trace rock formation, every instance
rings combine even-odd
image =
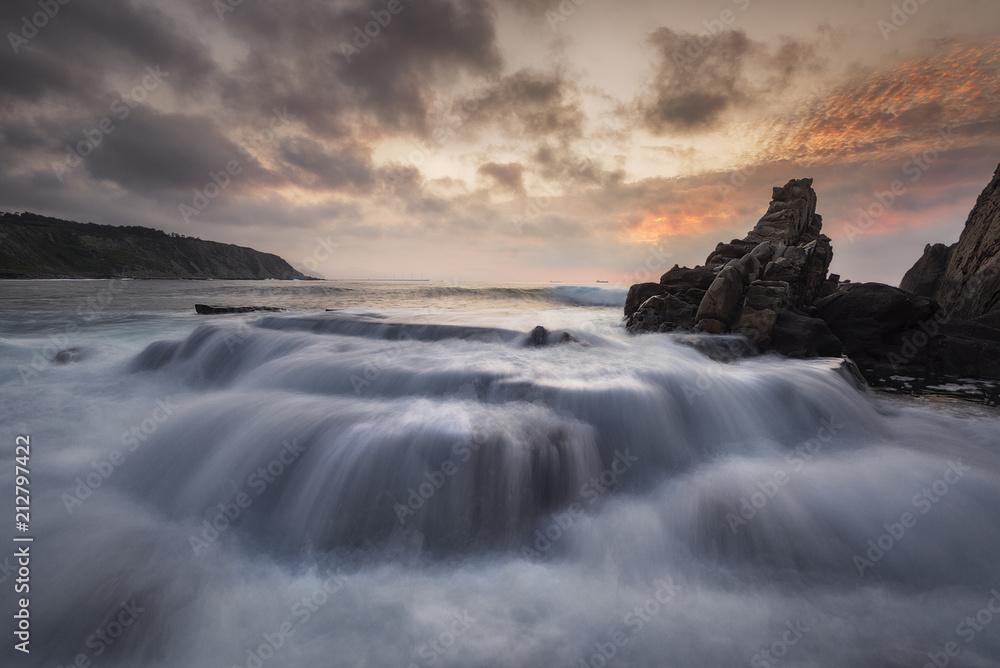
[[[768,210],[744,239],[719,244],[703,265],[688,269],[676,266],[662,276],[660,282],[632,285],[624,309],[629,332],[683,332],[742,335],[762,352],[771,351],[793,357],[850,356],[869,382],[880,386],[902,377],[929,380],[942,377],[1000,379],[1000,167],[978,200],[957,243],[950,247],[940,244],[926,246],[923,257],[906,274],[900,288],[874,283],[854,284],[827,273],[833,253],[829,238],[823,235],[811,179],[793,180],[775,190]]]
[[[934,298],[951,317],[976,319],[1000,308],[1000,165],[991,181],[980,195],[966,222],[959,241],[944,252],[942,244],[926,247],[924,255],[907,273],[899,287]],[[935,285],[933,277],[942,264],[941,276]]]
[[[949,247],[939,243],[933,245],[929,244],[925,246],[923,255],[905,274],[899,286],[901,289],[916,295],[933,299],[936,298],[938,290],[950,259],[951,254],[956,244]]]
[[[718,244],[704,265],[690,269],[676,266],[661,277],[660,284],[649,283],[632,286],[627,297],[625,311],[629,331],[690,331],[717,334],[731,333],[744,335],[763,350],[774,348],[775,337],[788,354],[802,355],[818,354],[808,340],[818,341],[823,354],[839,354],[838,345],[824,323],[805,312],[821,296],[835,288],[837,278],[828,283],[827,272],[833,253],[829,238],[821,233],[822,219],[816,212],[816,196],[811,179],[790,180],[784,187],[774,188],[772,200],[765,214],[744,239]]]

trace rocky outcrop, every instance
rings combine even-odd
[[[871,384],[888,385],[902,381],[931,388],[929,379],[946,377],[1000,379],[1000,169],[979,199],[958,244],[926,246],[924,255],[903,279],[902,289],[875,283],[854,284],[827,273],[833,253],[829,238],[821,233],[822,219],[816,212],[816,196],[810,179],[794,180],[775,190],[768,210],[744,239],[718,244],[703,266],[692,268],[673,267],[659,282],[633,285],[626,303],[627,328],[632,332],[686,332],[727,335],[709,340],[747,340],[759,351],[772,351],[800,358],[847,355]],[[705,341],[705,337],[681,336],[677,340]]]
[[[946,377],[983,378],[1000,378],[1000,332],[991,319],[969,321],[951,317],[936,301],[896,288],[876,283],[850,284],[835,294],[820,300],[816,306],[819,315],[830,324],[831,331],[843,342],[844,353],[852,358],[870,381],[879,384],[899,376],[918,378]]]
[[[903,290],[919,296],[935,299],[955,245],[949,246],[940,244],[926,245],[922,256],[905,274],[899,286]]]
[[[789,352],[795,354],[808,347],[801,340],[805,333],[826,328],[802,311],[830,291],[827,272],[833,253],[829,238],[821,233],[822,219],[816,212],[817,198],[810,179],[799,179],[773,190],[773,196],[766,212],[744,239],[718,244],[703,266],[684,268],[676,266],[662,276],[659,284],[637,284],[630,289],[625,308],[628,330],[634,332],[690,331],[714,334],[742,334],[763,350],[774,349],[773,331],[785,311],[797,317],[786,317],[779,342],[790,343]],[[789,328],[796,325],[804,327],[797,337]],[[823,350],[832,350],[833,346],[823,344]]]
[[[935,295],[942,307],[952,316],[962,318],[978,318],[1000,307],[1000,165],[991,181],[980,195],[966,222],[959,240],[952,250],[940,284]]]

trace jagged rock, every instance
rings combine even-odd
[[[632,285],[628,292],[625,303],[624,310],[624,315],[627,317],[635,313],[642,304],[651,297],[668,293],[668,289],[664,286],[658,283],[641,283]]]
[[[694,324],[695,307],[671,294],[665,294],[653,296],[646,300],[627,321],[627,329],[632,333],[649,332],[661,332],[691,329]]]
[[[798,180],[791,180],[785,186],[773,188],[772,200],[767,211],[744,241],[758,243],[765,241],[779,241],[787,245],[798,244],[801,236],[813,226],[817,197],[812,187],[813,179],[807,178]]]
[[[947,267],[952,252],[957,244],[950,246],[939,244],[926,244],[922,257],[907,271],[899,285],[900,288],[916,295],[934,299],[936,296]]]
[[[221,306],[215,305],[195,304],[196,313],[201,314],[226,314],[256,312],[282,312],[286,310],[278,307],[258,306]]]
[[[815,213],[816,196],[811,179],[799,179],[773,190],[773,197],[766,212],[744,239],[718,244],[706,260],[706,264],[692,269],[675,266],[661,277],[660,284],[667,293],[697,307],[694,330],[699,332],[744,334],[763,349],[769,345],[771,331],[786,308],[807,308],[826,291],[831,292],[837,283],[828,284],[826,274],[833,254],[829,238],[821,234],[822,218]],[[665,307],[661,305],[657,311],[641,318],[628,320],[629,331],[663,331],[675,318],[658,315]],[[657,294],[658,289],[647,284],[632,286],[626,304],[626,316],[644,296]],[[776,292],[775,283],[779,283],[784,287]]]
[[[953,248],[935,297],[950,315],[962,318],[975,318],[988,313],[1000,304],[1000,166],[998,166],[991,181],[980,195],[967,220],[959,240]]]

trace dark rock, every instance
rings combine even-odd
[[[685,289],[691,287],[703,290],[707,290],[715,279],[718,272],[718,268],[706,267],[694,267],[693,269],[676,265],[660,277],[660,284],[666,286],[683,286]]]
[[[914,333],[920,324],[929,320],[941,310],[936,302],[887,285],[875,283],[859,283],[845,286],[835,294],[816,302],[817,313],[828,325],[831,332],[843,343],[843,352],[855,361],[869,379],[880,374],[891,375],[900,373],[901,360],[905,361],[905,366],[926,369],[929,351],[926,346],[916,348],[911,355],[904,355],[904,335]]]
[[[73,347],[58,352],[53,359],[54,364],[68,364],[78,362],[85,358],[87,355],[87,351],[81,347]]]
[[[907,271],[899,285],[900,288],[919,296],[935,299],[953,250],[957,244],[950,246],[940,244],[926,245],[922,257]]]
[[[647,300],[651,297],[668,293],[668,289],[664,286],[658,283],[641,283],[632,285],[627,295],[623,314],[627,317],[632,315]]]
[[[970,319],[984,315],[1000,305],[1000,165],[991,181],[980,195],[966,222],[959,240],[952,250],[936,295],[938,301],[951,316]]]
[[[221,306],[215,305],[195,304],[195,309],[198,314],[226,314],[256,312],[283,312],[286,310],[278,307],[256,306]]]
[[[671,294],[667,293],[662,295],[657,295],[649,298],[627,320],[626,327],[631,333],[672,331],[676,329],[689,330],[694,326],[695,307],[689,303]]]
[[[682,334],[674,338],[676,342],[697,350],[711,359],[720,362],[729,362],[758,355],[759,351],[751,342],[744,337],[736,335],[718,335]]]
[[[705,319],[713,319],[721,322],[727,327],[736,315],[742,299],[747,280],[746,270],[736,260],[736,264],[731,263],[726,265],[712,283],[700,304],[696,316],[696,322]]]
[[[544,327],[540,325],[534,328],[529,334],[525,345],[529,347],[538,347],[547,345],[549,331]]]
[[[811,317],[787,309],[778,316],[770,336],[769,349],[789,357],[798,358],[827,357],[839,357],[844,350],[841,342],[823,319]]]
[[[525,346],[530,347],[540,347],[549,345],[550,340],[554,338],[556,342],[560,344],[571,343],[583,343],[580,339],[571,333],[566,331],[556,333],[552,333],[544,327],[539,325],[532,330],[525,341]]]

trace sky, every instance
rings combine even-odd
[[[702,264],[718,242],[743,237],[765,211],[773,188],[795,178],[813,177],[824,231],[834,241],[833,271],[850,280],[897,283],[928,243],[956,241],[969,212],[1000,161],[1000,8],[995,0],[737,0],[668,2],[647,0],[170,0],[5,0],[0,15],[5,40],[0,46],[0,211],[28,211],[84,222],[146,226],[279,254],[298,268],[329,278],[419,277],[449,281],[653,282],[670,266]]]

